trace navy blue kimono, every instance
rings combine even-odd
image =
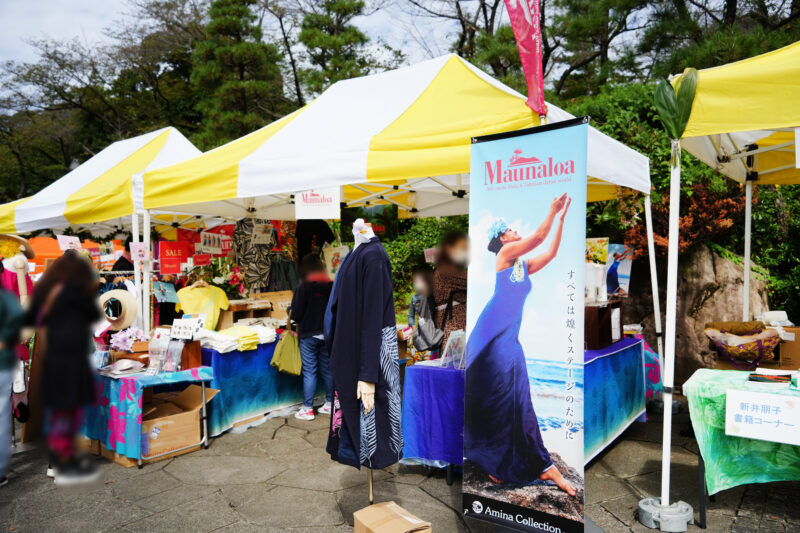
[[[397,462],[402,457],[401,398],[396,326],[390,261],[377,236],[368,242],[360,245],[345,258],[336,277],[326,313],[325,333],[330,349],[330,360],[335,392],[327,450],[335,461],[358,468],[362,465],[375,469],[385,468]],[[375,384],[375,406],[369,414],[364,414],[362,405],[356,394],[358,380]]]

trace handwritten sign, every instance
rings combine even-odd
[[[726,435],[794,445],[800,445],[800,395],[765,392],[750,390],[729,389],[726,393]]]

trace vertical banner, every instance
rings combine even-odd
[[[505,0],[507,9],[517,45],[528,89],[528,96],[527,105],[534,111],[540,115],[546,115],[546,107],[544,96],[543,63],[541,35],[540,6],[540,0]]]
[[[583,531],[584,509],[583,384],[585,237],[588,119],[577,119],[552,125],[474,139],[471,152],[470,229],[472,252],[468,281],[463,503],[465,514],[517,530],[567,533]]]

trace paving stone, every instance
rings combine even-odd
[[[218,491],[221,487],[204,485],[191,485],[179,484],[179,485],[166,491],[135,501],[137,506],[154,513],[160,512],[183,504],[197,499]]]
[[[596,470],[585,472],[585,500],[586,504],[596,503],[625,496],[633,496],[639,499],[639,495],[627,481],[610,475],[598,474]]]
[[[732,532],[737,533],[750,533],[756,530],[758,526],[758,520],[753,518],[747,517],[737,517],[734,522]]]
[[[264,492],[240,505],[236,510],[240,516],[250,523],[277,528],[334,526],[344,524],[344,519],[337,503],[336,496],[330,493],[278,486],[268,492]]]
[[[257,447],[263,455],[279,462],[285,462],[286,458],[298,453],[310,451],[315,447],[304,438],[282,439],[275,439],[268,439],[259,443]]]
[[[259,497],[275,488],[275,485],[264,483],[258,484],[236,485],[229,485],[222,488],[222,495],[232,508],[236,508],[253,499]]]
[[[599,505],[606,511],[611,514],[620,522],[629,527],[636,521],[635,514],[638,510],[639,497],[633,494],[629,495],[609,500],[605,500],[594,505]]]
[[[330,431],[327,427],[312,431],[305,435],[303,439],[316,448],[322,448],[324,449],[327,445],[328,438]]]
[[[314,420],[309,421],[305,421],[294,418],[293,416],[288,419],[288,425],[291,427],[303,430],[308,432],[312,432],[320,430],[328,431],[330,428],[330,415],[321,415],[317,414]]]
[[[236,522],[240,519],[220,494],[216,492],[196,500],[125,525],[124,529],[132,533],[147,532],[176,532],[180,531],[203,532],[209,532]]]
[[[440,471],[434,473],[423,481],[419,486],[424,491],[443,503],[458,513],[461,513],[463,508],[462,501],[462,481],[461,476],[454,476],[454,480],[453,484],[448,486],[446,482],[446,473]]]
[[[414,485],[418,485],[439,469],[435,469],[421,465],[405,465],[398,463],[388,468],[393,477],[386,479],[389,481]],[[454,477],[460,485],[461,473],[456,470]]]
[[[49,533],[71,532],[80,533],[90,531],[102,531],[119,527],[131,521],[145,517],[151,513],[129,502],[125,502],[113,497],[109,491],[101,491],[73,499],[73,505],[71,510],[43,520],[35,520],[31,522],[23,522],[14,531],[45,531]],[[62,492],[60,489],[51,494],[54,496]]]
[[[269,479],[270,484],[296,488],[331,492],[346,488],[365,485],[368,481],[366,468],[359,470],[352,467],[334,462],[328,457],[324,464],[310,462],[301,466],[294,466]],[[391,475],[381,470],[373,470],[373,481],[387,479]]]
[[[127,480],[123,483],[114,483],[111,489],[114,496],[123,500],[136,501],[174,488],[182,484],[177,479],[161,470],[157,470],[143,475],[134,477]]]
[[[593,522],[607,533],[628,531],[628,524],[618,520],[616,516],[598,504],[592,504],[585,507],[585,513]]]
[[[186,484],[213,485],[246,484],[263,482],[279,473],[284,469],[283,465],[269,459],[252,457],[229,457],[225,456],[215,457],[203,457],[188,455],[176,458],[164,471]]]
[[[107,489],[100,483],[87,486],[63,488],[57,488],[50,480],[51,490],[35,493],[15,499],[14,522],[20,524],[27,524],[40,523],[53,517],[62,515],[91,506],[99,499],[105,499],[102,493]]]
[[[660,453],[661,447],[659,443],[636,441],[620,441],[612,447],[601,457],[595,463],[599,469],[607,473],[612,473],[616,476],[622,478],[631,477],[661,470],[660,462],[652,461],[653,457]]]

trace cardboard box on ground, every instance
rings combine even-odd
[[[179,449],[200,442],[201,436],[200,413],[202,405],[202,390],[200,385],[192,384],[179,393],[159,393],[145,399],[142,411],[142,458],[146,459],[151,456]],[[210,401],[219,391],[214,389],[206,388],[206,402]]]
[[[394,502],[390,501],[371,505],[354,513],[354,533],[432,533],[432,528],[430,523],[416,517]]]

